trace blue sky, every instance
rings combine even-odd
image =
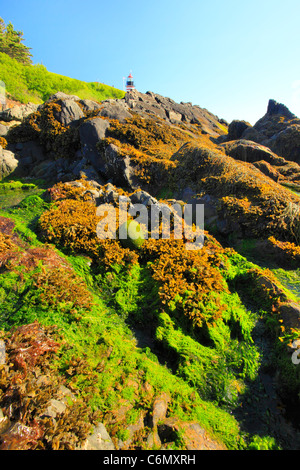
[[[137,89],[144,93],[149,90],[169,97],[178,102],[191,102],[205,108],[230,122],[234,119],[243,119],[253,124],[264,115],[270,98],[285,104],[300,117],[300,62],[299,58],[300,42],[300,0],[294,0],[222,0],[154,0],[150,2],[117,0],[0,0],[0,15],[6,23],[11,22],[15,28],[24,32],[25,44],[32,48],[33,62],[44,64],[49,71],[87,81],[98,81],[123,89],[123,78],[132,71]]]

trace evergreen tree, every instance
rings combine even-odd
[[[10,22],[6,27],[4,20],[0,17],[0,52],[3,52],[25,65],[28,65],[32,63],[31,57],[30,48],[26,46],[23,43],[24,40],[22,31],[16,31]]]

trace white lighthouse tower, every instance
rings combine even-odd
[[[126,92],[127,92],[131,91],[135,89],[132,73],[131,71],[128,77],[127,76],[126,85]]]

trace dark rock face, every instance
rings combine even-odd
[[[228,135],[226,140],[229,141],[239,139],[243,135],[244,131],[252,126],[248,123],[245,121],[235,120],[230,123],[230,124],[228,128]]]
[[[270,99],[268,104],[267,113],[269,115],[279,115],[289,118],[287,119],[292,119],[297,117],[292,113],[290,111],[284,104],[279,103],[272,99]]]
[[[115,144],[111,144],[107,146],[104,152],[104,162],[103,173],[105,173],[108,178],[112,179],[118,185],[130,187],[134,189],[138,186],[135,186],[134,170],[131,164],[131,159],[127,156],[122,156],[119,151],[119,149]]]
[[[88,120],[81,124],[79,128],[80,139],[81,145],[81,151],[83,156],[94,165],[95,169],[101,171],[105,171],[105,162],[99,153],[96,147],[96,144],[105,138],[106,131],[109,126],[109,122],[105,120],[100,117],[93,118],[95,119]]]
[[[299,328],[300,326],[300,306],[298,303],[292,302],[285,302],[287,303],[283,303],[280,307],[280,313],[285,325],[292,328]]]

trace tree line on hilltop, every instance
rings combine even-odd
[[[15,30],[13,25],[10,22],[6,25],[3,19],[0,17],[0,52],[6,53],[6,54],[15,59],[24,65],[28,65],[32,64],[30,49],[31,49],[24,44],[23,32]]]

